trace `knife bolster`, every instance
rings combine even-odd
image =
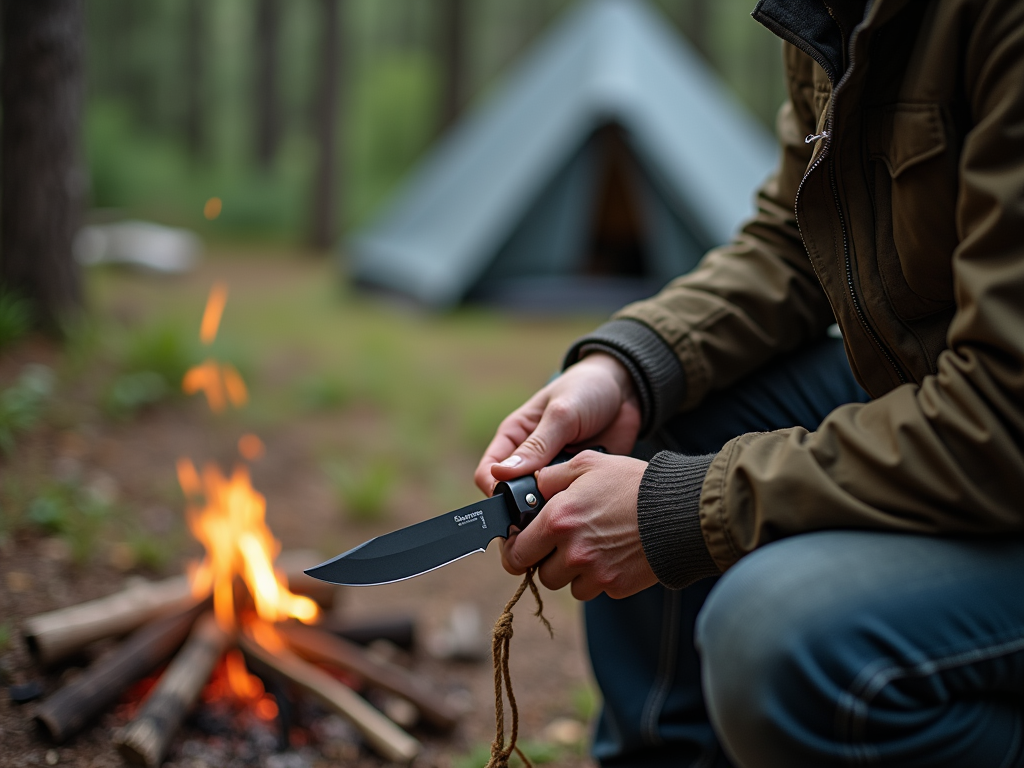
[[[538,489],[535,477],[531,474],[508,481],[499,482],[494,493],[500,492],[505,498],[513,524],[521,530],[527,526],[544,506],[545,500]],[[534,503],[530,504],[531,499]]]

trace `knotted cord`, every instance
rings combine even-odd
[[[509,657],[510,643],[513,633],[513,618],[512,609],[529,586],[537,604],[535,615],[544,625],[553,639],[553,630],[548,620],[543,614],[543,604],[538,588],[532,579],[536,568],[531,568],[526,571],[522,582],[498,619],[493,629],[492,650],[494,665],[495,710],[496,735],[491,747],[491,757],[485,768],[507,768],[510,756],[514,752],[520,757],[527,768],[533,768],[530,761],[517,745],[518,731],[518,710],[512,687],[509,668]],[[511,727],[509,743],[505,746],[504,709],[503,685],[508,699],[511,715]]]

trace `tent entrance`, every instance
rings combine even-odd
[[[582,271],[585,275],[639,277],[648,273],[646,262],[646,239],[637,187],[640,171],[628,148],[622,129],[615,125],[606,125],[595,133],[594,142],[598,152],[598,161],[603,167],[596,189],[594,213]]]

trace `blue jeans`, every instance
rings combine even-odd
[[[604,702],[592,754],[605,766],[704,766],[748,768],[805,768],[858,765],[993,768],[1024,765],[1024,540],[956,540],[883,533],[833,531],[802,535],[771,544],[746,557],[724,575],[676,592],[657,586],[622,601],[601,596],[584,606],[589,650]],[[840,341],[829,339],[779,361],[670,423],[653,445],[638,446],[638,454],[663,448],[692,453],[714,452],[736,434],[800,425],[813,429],[838,404],[868,399],[851,376]]]

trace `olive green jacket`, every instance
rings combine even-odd
[[[694,409],[710,391],[728,386],[777,355],[822,336],[828,325],[838,321],[855,376],[874,399],[834,410],[813,433],[801,428],[743,435],[728,443],[711,463],[700,490],[699,517],[703,538],[717,567],[723,571],[753,549],[781,537],[819,529],[854,528],[955,535],[1024,533],[1024,3],[1019,0],[874,0],[866,14],[846,21],[836,0],[761,0],[753,16],[784,38],[789,100],[779,114],[780,168],[757,194],[758,212],[731,243],[710,252],[695,271],[671,283],[656,297],[628,306],[615,316],[644,324],[678,357],[684,380],[682,401],[651,416],[655,426],[677,409]]]

